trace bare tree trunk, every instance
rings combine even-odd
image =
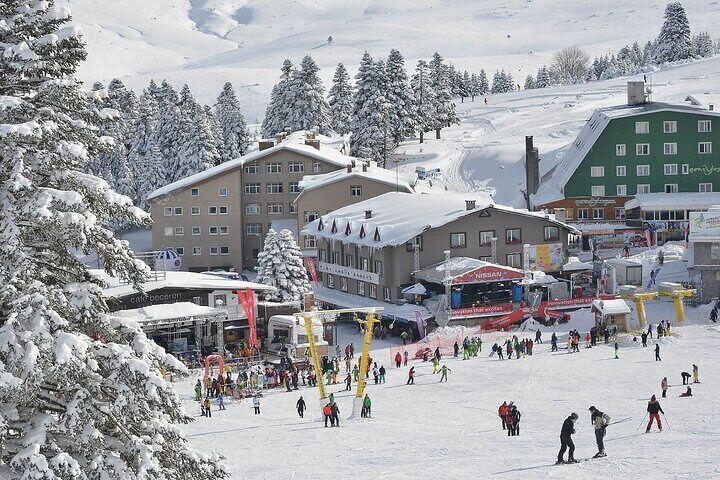
[[[424,133],[421,129],[420,131],[420,135],[419,136],[421,145],[423,143],[424,139]]]
[[[441,139],[441,133],[440,135],[441,130],[442,129],[438,128],[436,130],[436,139]]]

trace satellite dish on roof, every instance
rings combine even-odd
[[[175,271],[179,271],[182,263],[180,255],[176,251],[172,249],[166,249],[155,254],[155,270]]]

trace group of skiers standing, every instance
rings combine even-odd
[[[519,425],[521,414],[513,402],[508,403],[504,401],[498,410],[498,414],[501,420],[503,430],[507,430],[508,436],[516,436],[520,434],[520,429]]]
[[[575,446],[571,436],[576,433],[575,428],[575,423],[579,417],[578,414],[574,412],[566,418],[562,425],[560,436],[561,447],[558,455],[556,464],[577,463],[577,461],[574,457]],[[606,434],[607,428],[610,423],[610,417],[606,414],[596,408],[594,405],[588,408],[591,416],[590,420],[594,430],[598,451],[593,458],[603,457],[606,456],[604,445],[604,438]],[[568,454],[568,459],[564,460],[564,455],[567,450]]]

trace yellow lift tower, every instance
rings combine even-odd
[[[621,298],[628,300],[633,301],[635,304],[639,322],[639,328],[643,329],[645,324],[647,324],[647,319],[644,302],[658,298],[658,292],[645,292],[621,293]]]
[[[683,285],[676,283],[662,282],[658,287],[658,291],[659,295],[673,298],[675,307],[678,324],[682,322],[686,319],[685,315],[683,299],[687,297],[693,297],[696,293],[696,289],[686,289]]]

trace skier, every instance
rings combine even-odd
[[[211,416],[211,405],[210,400],[208,396],[206,396],[203,405],[205,414],[209,419]]]
[[[643,332],[641,335],[642,346],[645,347],[647,347],[647,333]]]
[[[594,427],[596,440],[598,448],[598,453],[593,458],[603,457],[606,456],[603,439],[606,433],[606,429],[610,421],[610,417],[606,414],[600,411],[593,406],[588,409],[591,413],[591,422]]]
[[[351,391],[351,384],[352,378],[350,373],[348,373],[345,379],[346,388],[344,389],[347,391]]]
[[[690,386],[688,386],[687,389],[687,391],[681,394],[680,397],[688,397],[692,396],[692,391]]]
[[[661,382],[662,393],[662,397],[665,398],[666,398],[666,393],[668,388],[668,384],[667,377],[664,377]]]
[[[572,440],[571,435],[575,433],[574,425],[579,416],[575,413],[572,413],[563,423],[560,434],[561,448],[559,452],[556,464],[573,463],[578,463],[574,458],[574,454],[575,446]],[[569,448],[568,458],[567,462],[563,458],[564,452]]]
[[[257,393],[253,399],[254,415],[260,414],[260,403],[259,394],[258,395]]]
[[[398,351],[395,357],[396,368],[400,368],[402,360],[402,357],[399,351]]]
[[[516,405],[512,405],[509,414],[511,415],[512,419],[513,430],[512,435],[515,436],[519,436],[520,429],[519,426],[521,415]]]
[[[297,411],[301,419],[304,417],[304,412],[306,409],[306,404],[302,396],[300,396],[300,397],[296,404]]]
[[[195,390],[195,401],[199,402],[201,400],[202,388],[201,382],[198,378],[194,388]]]
[[[647,410],[649,414],[649,421],[646,429],[646,433],[649,432],[653,422],[656,419],[659,431],[662,431],[662,423],[658,412],[665,414],[661,407],[659,403],[656,399],[656,395],[652,395],[650,402],[648,403]]]
[[[368,394],[365,394],[365,396],[363,402],[363,407],[365,410],[366,417],[371,417],[371,405],[372,403],[370,398]]]
[[[386,369],[381,365],[380,369],[378,370],[379,374],[379,383],[384,385],[385,381]]]
[[[448,371],[452,371],[449,369],[448,369],[446,365],[443,365],[441,371],[441,377],[440,382],[442,383],[443,381],[447,382],[448,379],[447,374]]]
[[[615,355],[615,359],[619,359],[618,354],[619,346],[617,341],[615,341],[614,347]]]
[[[454,356],[455,357],[457,358],[459,355],[459,346],[457,342],[457,340],[454,344],[453,348]]]
[[[224,395],[222,391],[221,390],[218,394],[217,398],[218,400],[219,410],[226,410],[226,408],[224,404]]]
[[[553,332],[551,338],[551,352],[553,352],[558,351],[557,338],[557,336],[555,332]]]
[[[700,383],[699,380],[699,370],[697,365],[695,364],[693,364],[693,383]]]
[[[655,361],[661,361],[660,354],[660,347],[658,343],[656,343],[655,348]]]
[[[506,429],[506,425],[505,418],[508,412],[508,406],[506,401],[504,401],[502,405],[499,407],[498,411],[498,415],[501,419],[502,427],[504,431]]]
[[[408,379],[406,385],[414,384],[414,377],[415,373],[414,366],[409,370],[408,375]]]
[[[542,344],[541,333],[540,329],[539,328],[536,332],[535,339],[535,343],[537,343]]]
[[[409,357],[409,355],[407,351],[405,351],[403,357],[404,361],[404,365],[402,366],[407,366],[408,361]]]
[[[327,428],[328,426],[328,421],[329,419],[331,423],[331,427],[334,426],[334,421],[332,417],[332,408],[329,402],[323,407],[324,423],[324,427]]]
[[[332,424],[334,420],[334,424],[330,426],[340,427],[339,426],[339,408],[336,402],[331,405],[331,422]]]

